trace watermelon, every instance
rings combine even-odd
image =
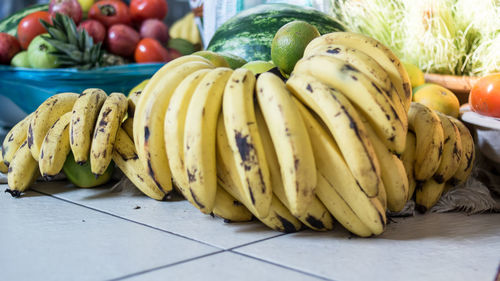
[[[286,4],[262,4],[241,12],[227,21],[218,28],[208,45],[207,50],[218,52],[224,52],[236,55],[243,58],[248,61],[260,60],[269,61],[271,58],[270,54],[271,44],[275,34],[281,26],[289,22],[296,20],[300,20],[305,21],[315,26],[321,34],[345,30],[344,26],[335,19],[319,11],[294,5]]]
[[[9,34],[13,36],[17,36],[17,27],[20,21],[26,16],[34,12],[41,11],[48,11],[48,4],[40,4],[36,5],[32,5],[9,16],[0,21],[0,32],[8,33]]]

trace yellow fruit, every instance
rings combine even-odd
[[[304,21],[293,21],[282,26],[276,33],[273,39],[271,47],[271,58],[275,65],[286,74],[290,74],[298,60],[302,58],[306,46],[315,38],[320,36],[320,34],[316,27]]]
[[[207,59],[216,67],[230,67],[230,66],[224,57],[224,56],[215,52],[204,50],[202,51],[198,51],[192,54],[193,55],[197,55],[203,57]]]
[[[138,91],[142,91],[145,87],[146,85],[149,81],[149,79],[147,79],[143,81],[130,90],[128,95],[129,95],[133,93]]]
[[[413,101],[423,104],[427,106],[432,109],[453,117],[457,118],[459,114],[459,110],[460,106],[458,99],[455,94],[446,88],[436,84],[429,84],[419,89],[414,93],[413,97]]]
[[[403,62],[404,67],[406,70],[408,74],[410,79],[411,87],[414,88],[424,84],[425,82],[424,73],[415,65],[407,62]]]
[[[242,66],[241,67],[249,70],[253,72],[254,75],[260,74],[261,73],[266,72],[271,69],[275,67],[275,65],[271,62],[258,60],[256,61],[252,61],[247,63]]]

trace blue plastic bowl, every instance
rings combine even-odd
[[[41,103],[49,97],[55,94],[63,92],[72,92],[79,93],[88,88],[101,88],[109,94],[112,92],[120,92],[127,94],[131,89],[142,81],[149,78],[165,64],[161,63],[155,63],[153,64],[131,64],[99,68],[91,70],[83,71],[75,69],[37,69],[23,68],[0,65],[0,123],[4,126],[11,126],[25,115],[36,110]]]

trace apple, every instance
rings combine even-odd
[[[82,9],[79,2],[76,0],[51,0],[49,4],[49,12],[52,17],[55,17],[55,14],[58,13],[64,14],[72,18],[76,25],[77,24],[78,24],[82,18]]]
[[[109,28],[107,36],[107,41],[106,43],[110,52],[114,54],[126,57],[129,57],[134,54],[135,49],[140,40],[140,36],[139,33],[129,26],[124,24],[115,24]]]
[[[17,39],[13,36],[9,34],[5,33],[0,33],[0,64],[10,64],[11,60],[17,53],[21,51],[21,47]]]
[[[45,32],[44,34],[39,35],[32,40],[28,48],[28,58],[30,65],[34,68],[39,68],[44,69],[55,68],[59,66],[57,59],[51,52],[57,51],[54,47],[44,40],[44,36],[48,36]]]
[[[143,21],[140,27],[140,34],[141,38],[152,38],[158,40],[160,43],[165,44],[167,43],[169,38],[168,29],[167,25],[162,21],[157,19],[148,19],[144,21]]]
[[[87,31],[87,32],[93,39],[94,43],[96,43],[103,42],[106,37],[106,29],[103,24],[96,20],[91,19],[87,19],[79,24],[78,29],[79,30],[83,29]]]

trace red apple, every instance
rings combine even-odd
[[[57,12],[58,13],[64,14],[72,18],[76,25],[77,24],[78,24],[82,18],[82,9],[80,3],[76,0],[51,0],[49,4],[49,12],[53,18]]]
[[[165,44],[167,43],[169,38],[168,29],[167,25],[162,21],[157,19],[148,19],[144,21],[143,21],[140,27],[140,32],[141,38],[152,38],[158,40],[160,43]]]
[[[107,38],[107,43],[108,49],[111,53],[122,56],[127,57],[133,55],[135,50],[136,46],[140,40],[140,34],[131,27],[127,25],[121,24],[117,24],[110,27],[108,31]]]
[[[79,24],[78,29],[79,30],[83,29],[87,31],[87,32],[93,39],[94,43],[103,42],[106,37],[106,30],[103,24],[96,20],[90,19],[84,21]]]
[[[17,39],[14,37],[6,33],[0,33],[0,64],[10,64],[11,60],[17,53],[21,51],[21,47]]]

